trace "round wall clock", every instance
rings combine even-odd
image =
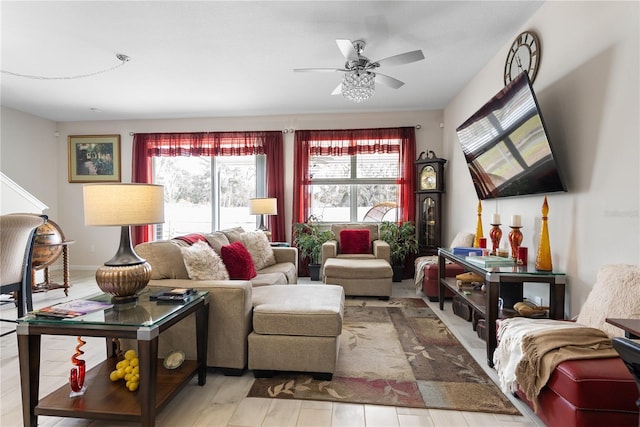
[[[537,75],[539,67],[541,52],[541,48],[539,40],[536,34],[530,31],[524,31],[516,37],[508,53],[505,64],[504,75],[504,82],[506,86],[509,83],[518,75],[523,71],[527,72],[530,81],[533,83]]]

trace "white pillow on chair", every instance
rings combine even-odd
[[[606,318],[640,318],[640,267],[634,265],[620,264],[602,266],[598,273],[596,282],[593,287],[579,313],[576,322],[586,326],[600,329],[612,337],[625,335],[623,330],[610,324],[606,323]]]

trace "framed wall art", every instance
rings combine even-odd
[[[120,135],[70,135],[68,138],[68,145],[69,163],[68,178],[70,183],[107,182],[121,182],[121,174]]]

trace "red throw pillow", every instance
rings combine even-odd
[[[340,231],[340,254],[370,254],[370,246],[369,229],[346,229]]]
[[[221,257],[226,267],[230,277],[230,279],[245,280],[249,280],[257,276],[253,261],[250,254],[241,241],[236,241],[228,245],[221,247]]]

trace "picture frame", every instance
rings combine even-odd
[[[121,154],[120,150],[121,140],[121,135],[72,135],[68,136],[68,179],[70,183],[113,182],[121,182]]]

